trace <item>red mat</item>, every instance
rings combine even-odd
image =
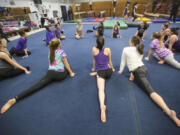
[[[106,21],[106,18],[97,18],[92,22],[102,22]]]

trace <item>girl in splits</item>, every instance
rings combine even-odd
[[[11,56],[7,48],[6,49],[7,43],[8,42],[4,39],[1,39],[0,37],[0,81],[5,80],[5,79],[14,77],[25,73],[26,74],[30,74],[31,72],[30,73],[30,68],[28,67],[24,67],[18,64],[15,59]]]
[[[96,43],[97,41],[97,46],[92,49],[93,60],[93,64],[92,73],[91,71],[90,76],[96,76],[97,78],[98,93],[100,105],[101,113],[101,120],[104,124],[106,121],[106,106],[104,102],[105,102],[105,81],[111,77],[113,71],[115,71],[115,69],[113,67],[111,60],[111,50],[108,48],[104,48],[104,38],[101,36],[97,38]]]
[[[57,81],[61,81],[65,79],[68,75],[68,72],[70,76],[73,77],[75,76],[75,73],[73,73],[69,65],[66,57],[66,53],[61,48],[61,43],[59,39],[56,38],[51,41],[50,42],[49,46],[50,50],[49,61],[49,68],[47,73],[43,78],[42,80],[41,80],[33,86],[32,87],[28,89],[11,99],[3,106],[1,110],[1,114],[4,113],[11,107],[16,103],[24,98],[29,96],[34,93],[37,92],[44,87],[53,82]]]
[[[140,40],[139,37],[135,36],[133,36],[130,40],[130,47],[128,47],[124,48],[121,59],[120,69],[117,73],[122,74],[123,71],[126,63],[127,63],[127,65],[131,74],[130,80],[132,81],[135,80],[137,84],[143,91],[147,93],[150,97],[165,113],[175,122],[178,127],[180,127],[180,121],[176,116],[176,112],[168,107],[162,97],[157,93],[154,90],[149,82],[146,77],[147,72],[147,68],[144,65],[142,61],[143,56],[144,52],[144,45],[140,44]]]
[[[162,34],[157,32],[155,33],[153,33],[151,37],[152,42],[151,43],[150,47],[151,47],[148,53],[148,56],[144,59],[148,61],[149,61],[149,59],[152,53],[152,51],[156,52],[153,54],[155,58],[159,60],[158,64],[164,64],[166,62],[172,66],[178,69],[180,69],[180,64],[179,62],[175,60],[174,56],[171,50],[167,49],[164,45],[162,37]]]

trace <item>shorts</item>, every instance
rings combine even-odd
[[[109,79],[112,75],[112,69],[110,67],[109,69],[103,70],[99,70],[97,73],[98,76],[105,79]]]

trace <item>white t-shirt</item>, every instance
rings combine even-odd
[[[138,51],[136,47],[127,47],[123,49],[122,57],[121,57],[120,72],[122,73],[125,67],[126,63],[127,63],[127,64],[129,71],[132,71],[137,68],[144,65],[142,61],[143,55],[141,55]]]

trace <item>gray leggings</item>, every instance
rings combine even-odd
[[[166,62],[170,65],[178,69],[180,69],[180,63],[179,62],[175,60],[173,53],[170,54],[164,58],[165,62]],[[156,59],[160,60],[160,58],[155,52],[153,55]]]
[[[150,94],[154,92],[154,91],[151,85],[147,79],[146,74],[147,76],[147,68],[144,66],[140,66],[142,67],[138,67],[135,71],[131,72],[133,73],[136,84],[145,92],[149,95],[152,95]]]

